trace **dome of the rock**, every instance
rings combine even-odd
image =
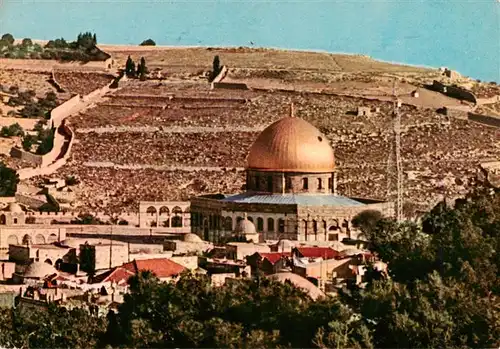
[[[251,147],[247,161],[248,168],[253,170],[262,171],[318,173],[334,172],[335,167],[334,152],[327,138],[315,127],[303,119],[294,117],[286,117],[272,124],[263,131]]]

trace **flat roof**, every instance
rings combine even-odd
[[[363,206],[366,204],[347,197],[338,195],[318,194],[263,194],[247,192],[226,197],[220,201],[225,202],[243,203],[254,204],[273,204],[290,205],[313,206]]]

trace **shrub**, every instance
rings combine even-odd
[[[53,146],[54,139],[55,133],[55,129],[51,129],[53,130],[43,130],[39,132],[38,137],[41,143],[37,149],[36,153],[39,155],[44,155],[48,153],[52,150]]]
[[[9,137],[22,136],[24,135],[24,131],[22,127],[17,123],[16,123],[7,127],[7,126],[2,127],[2,129],[0,131],[0,135],[3,137]]]
[[[149,39],[143,41],[140,45],[141,46],[156,46],[156,45],[155,41],[149,38]]]
[[[33,43],[31,39],[29,38],[24,38],[21,45],[24,47],[29,47],[33,46]]]
[[[7,34],[2,35],[1,39],[7,42],[9,45],[13,45],[15,40],[14,39],[13,35],[9,33],[5,33]]]
[[[65,181],[66,186],[71,186],[79,184],[80,182],[76,177],[72,176],[67,176],[65,180]]]
[[[22,146],[25,151],[31,151],[32,146],[36,141],[36,137],[33,136],[29,134],[28,134],[24,136],[22,142]]]
[[[17,185],[19,181],[19,177],[16,171],[10,168],[6,167],[4,163],[0,162],[0,197],[10,196],[14,196],[17,190]]]

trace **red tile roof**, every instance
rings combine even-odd
[[[291,254],[289,253],[272,252],[270,253],[259,253],[259,254],[263,259],[267,259],[270,263],[274,265],[277,262],[283,257],[290,257]]]
[[[332,259],[337,258],[340,256],[340,252],[339,252],[328,247],[297,247],[295,249],[300,257],[313,258],[317,258],[321,257],[324,259]]]
[[[187,269],[185,267],[166,258],[159,258],[157,259],[136,260],[122,265],[123,268],[135,274],[141,271],[150,271],[155,274],[159,278],[165,278],[174,276],[178,275]]]
[[[117,267],[108,271],[93,278],[92,283],[112,282],[118,284],[125,283],[123,282],[128,282],[128,279],[136,273],[134,273],[121,267]]]

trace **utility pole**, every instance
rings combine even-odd
[[[393,81],[393,113],[392,117],[393,131],[393,138],[389,140],[390,146],[387,164],[387,200],[395,200],[395,217],[398,222],[403,221],[403,172],[401,154],[401,117],[399,109],[399,100],[396,91],[396,80]],[[394,188],[394,178],[395,180],[396,188]]]

